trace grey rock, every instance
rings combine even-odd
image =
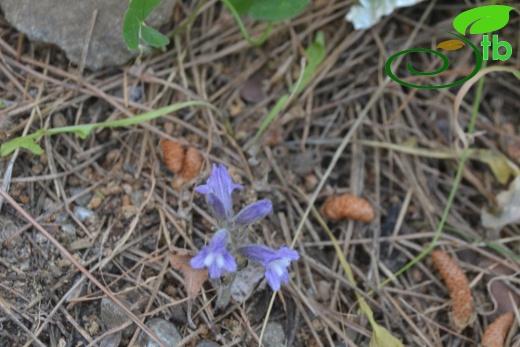
[[[109,298],[103,298],[101,302],[101,312],[100,317],[103,322],[106,326],[108,331],[113,328],[118,327],[132,320],[127,316],[126,312],[122,309]],[[131,335],[135,330],[135,324],[132,324],[123,330],[123,336],[127,337]],[[129,302],[123,299],[119,298],[122,304],[129,308],[131,305]]]
[[[268,322],[266,328],[264,336],[263,343],[266,347],[281,347],[285,346],[285,342],[286,336],[283,328],[281,324],[277,322]]]
[[[231,292],[232,297],[239,303],[243,303],[247,298],[249,298],[254,291],[257,287],[258,282],[262,280],[264,276],[265,270],[262,266],[258,264],[250,261],[247,267],[238,272],[235,281],[232,283]]]
[[[179,342],[183,339],[179,332],[177,328],[171,323],[161,318],[151,318],[146,324],[147,327],[156,334],[157,337],[167,346],[179,346]],[[160,347],[156,342],[149,338],[147,334],[143,331],[141,331],[138,337],[137,345],[144,347]]]
[[[135,191],[130,194],[132,204],[135,206],[140,206],[142,203],[144,199],[144,191],[142,190],[137,190],[139,191]]]
[[[76,64],[80,63],[88,33],[91,26],[93,15],[97,9],[91,38],[88,44],[88,51],[86,56],[85,67],[96,70],[106,66],[122,65],[138,52],[128,51],[122,36],[122,27],[124,15],[129,4],[129,0],[114,0],[110,1],[100,0],[79,1],[75,0],[0,0],[0,5],[8,22],[20,31],[24,33],[32,40],[55,44],[64,50],[69,60]],[[170,20],[175,0],[162,0],[160,4],[146,21],[147,25],[157,28]]]
[[[73,210],[74,215],[82,222],[90,218],[94,215],[94,212],[91,210],[84,207],[79,206],[75,206]]]
[[[202,340],[195,346],[198,347],[220,347],[221,345],[215,342],[206,340]]]
[[[93,194],[86,194],[75,200],[75,204],[83,207],[87,205],[92,198]],[[79,195],[86,190],[86,188],[78,187],[74,187],[67,190],[71,196]]]
[[[61,230],[67,234],[71,237],[75,237],[76,236],[76,232],[75,227],[73,224],[65,224],[61,226]]]

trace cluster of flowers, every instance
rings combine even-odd
[[[236,189],[243,189],[241,185],[234,183],[223,165],[218,166],[213,163],[212,172],[206,184],[195,187],[196,192],[204,195],[211,213],[217,220],[220,228],[214,235],[207,246],[203,247],[197,255],[191,259],[190,264],[192,268],[197,269],[207,268],[210,279],[219,279],[224,273],[232,273],[237,271],[237,257],[242,257],[261,264],[265,269],[265,277],[270,287],[275,291],[280,289],[281,284],[289,281],[288,267],[292,261],[299,260],[298,252],[283,246],[278,251],[265,246],[254,244],[247,245],[239,244],[240,240],[247,239],[238,234],[248,225],[264,217],[272,212],[272,202],[268,199],[264,199],[251,204],[242,209],[238,214],[233,215],[231,194]]]

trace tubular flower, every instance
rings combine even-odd
[[[292,261],[297,261],[299,257],[298,253],[294,250],[284,247],[283,247],[278,250],[274,250],[265,246],[259,245],[250,245],[239,248],[239,250],[244,256],[253,261],[260,263],[265,269],[265,277],[270,287],[275,291],[279,290],[281,286],[281,283],[288,283],[289,280],[288,267]]]
[[[189,261],[192,268],[197,269],[207,268],[211,279],[216,279],[221,277],[223,271],[234,272],[237,270],[237,265],[233,256],[228,252],[226,248],[228,237],[228,231],[225,229],[220,229],[214,235],[207,246],[203,247],[199,253]]]
[[[234,183],[228,173],[226,168],[222,165],[218,166],[214,164],[212,166],[212,172],[206,184],[200,185],[194,189],[199,193],[206,195],[206,202],[216,217],[222,220],[227,220],[232,214],[232,202],[231,195],[234,189],[242,189],[244,186]]]
[[[249,205],[242,209],[233,219],[234,223],[239,225],[244,226],[251,224],[257,221],[272,212],[272,202],[268,199],[263,199]]]

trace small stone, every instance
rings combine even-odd
[[[266,328],[264,336],[263,343],[266,347],[281,347],[285,346],[285,340],[286,338],[284,330],[281,324],[277,322],[268,322]]]
[[[195,346],[198,347],[220,347],[221,345],[215,342],[206,340],[202,340]]]
[[[71,237],[75,237],[76,236],[76,232],[75,227],[73,224],[65,224],[61,226],[61,230]]]
[[[87,208],[80,206],[75,206],[73,210],[74,215],[82,222],[94,216],[94,212],[91,210]]]
[[[142,204],[144,196],[144,191],[142,190],[137,190],[139,191],[132,192],[130,195],[131,199],[131,203],[136,206],[140,206]]]
[[[248,299],[257,288],[257,284],[264,278],[264,274],[265,270],[262,266],[258,264],[253,262],[249,262],[248,266],[242,270],[238,272],[236,278],[233,282],[231,288],[231,294],[234,299],[239,303],[241,303]]]
[[[92,196],[92,194],[85,194],[75,200],[75,204],[79,206],[85,206],[91,200]],[[68,191],[69,195],[74,196],[78,195],[84,192],[86,188],[80,187],[69,188]]]
[[[312,173],[305,175],[304,179],[305,181],[305,188],[307,192],[313,191],[319,183],[319,179]]]
[[[323,302],[329,302],[330,298],[331,298],[332,288],[331,282],[323,280],[319,280],[317,288],[318,299],[322,301]]]
[[[54,128],[63,127],[67,125],[67,121],[63,113],[59,112],[55,114],[54,114],[52,118],[53,126]]]
[[[123,219],[128,220],[132,218],[138,213],[139,209],[138,207],[131,205],[124,205],[126,206],[122,206],[121,210]]]
[[[123,189],[126,194],[129,195],[132,193],[133,189],[131,185],[127,183],[124,183],[122,186]],[[130,175],[130,179],[132,179],[131,177]]]
[[[100,317],[103,322],[107,328],[106,330],[109,330],[113,328],[118,327],[130,321],[131,320],[123,309],[121,308],[110,299],[108,298],[103,298],[101,302],[101,312]],[[123,330],[123,336],[130,336],[135,330],[135,324],[132,324]],[[119,298],[119,301],[128,308],[132,305],[129,302],[123,299]]]
[[[161,342],[162,342],[167,346],[177,346],[182,339],[182,337],[179,332],[177,328],[171,323],[161,318],[152,318],[145,324],[150,330],[154,332]],[[156,342],[149,338],[147,334],[143,331],[141,331],[138,338],[137,345],[145,347],[160,347]]]
[[[44,201],[43,205],[43,209],[45,212],[49,211],[55,207],[55,203],[52,199],[48,198],[45,198]]]

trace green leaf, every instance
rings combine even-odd
[[[250,8],[248,12],[250,16],[257,20],[276,21],[280,21],[289,19],[295,16],[307,6],[310,0],[256,0]]]
[[[269,113],[262,123],[254,138],[255,140],[259,138],[260,136],[265,130],[269,125],[276,117],[279,113],[286,105],[288,101],[290,96],[289,94],[285,94],[279,99],[273,108]]]
[[[489,5],[475,8],[465,11],[460,14],[454,19],[453,24],[454,28],[463,35],[465,35],[467,28],[471,26],[469,34],[483,34],[498,30],[504,27],[509,22],[509,12],[514,9],[514,7],[499,5]]]
[[[124,18],[123,25],[123,37],[126,44],[129,49],[134,50],[138,48],[139,44],[139,33],[141,25],[141,22],[138,17],[135,10],[129,8],[126,13]]]
[[[297,90],[298,93],[302,91],[307,85],[311,77],[324,59],[326,55],[324,33],[320,30],[316,35],[315,41],[307,48],[306,53],[308,59],[308,63],[304,69],[300,84],[298,85]],[[292,92],[295,87],[293,85],[290,91]]]
[[[159,47],[165,46],[170,43],[169,39],[158,31],[150,27],[149,26],[143,25],[141,29],[141,35],[144,41],[150,45],[150,46]]]
[[[375,323],[372,324],[373,332],[372,337],[370,341],[369,347],[403,347],[402,342],[395,337],[385,328]]]
[[[228,3],[236,10],[238,14],[242,15],[247,14],[254,3],[256,1],[252,0],[228,0]]]
[[[158,5],[160,4],[161,0],[131,0],[129,7],[129,10],[134,10],[140,22],[143,22]]]

